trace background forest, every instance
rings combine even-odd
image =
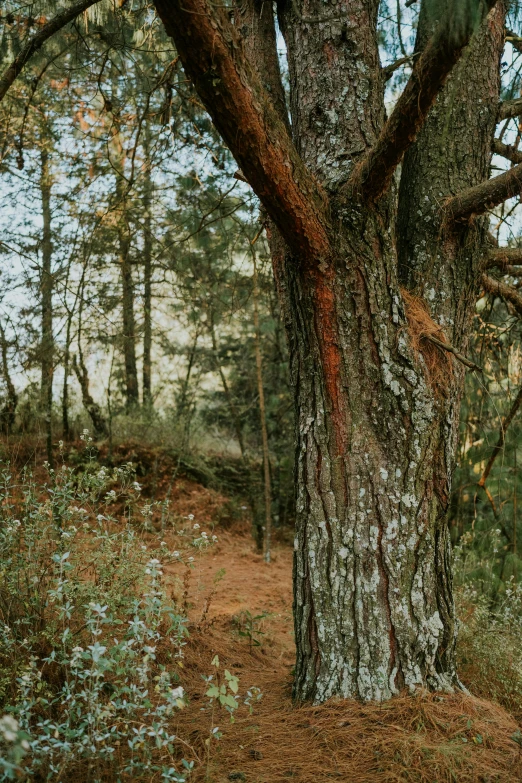
[[[66,608],[47,634],[44,651],[33,646],[41,631],[33,622],[48,612],[27,589],[24,607],[13,610],[13,595],[37,576],[46,555],[59,571],[58,587],[50,577],[44,588],[77,606],[72,585],[80,585],[82,540],[70,556],[49,527],[41,538],[37,493],[49,493],[51,523],[74,524],[63,508],[85,504],[92,518],[113,519],[100,500],[112,492],[134,531],[164,534],[171,524],[186,537],[186,557],[212,544],[210,533],[200,536],[198,522],[171,504],[175,483],[183,477],[226,499],[210,513],[217,528],[249,527],[259,550],[270,555],[269,526],[277,546],[291,540],[294,515],[293,470],[293,415],[286,346],[259,205],[185,77],[172,44],[150,5],[142,0],[100,0],[51,38],[27,65],[0,104],[0,416],[4,522],[0,618],[8,629],[0,646],[0,658],[16,668],[1,680],[0,698],[5,707],[21,697],[27,717],[25,724],[16,710],[17,751],[12,750],[9,718],[3,719],[4,739],[11,751],[2,758],[6,777],[16,776],[31,742],[35,770],[60,780],[62,759],[99,758],[100,740],[85,742],[71,714],[65,732],[50,707],[45,729],[31,683],[15,699],[13,681],[30,666],[36,681],[37,656],[58,661],[52,636],[60,637],[77,677],[83,649],[74,656],[64,628],[88,627],[94,635],[117,616],[112,600],[129,575],[114,571],[107,553],[121,546],[128,553],[131,583],[160,579],[131,533],[98,530],[101,597],[92,596],[86,616]],[[521,310],[486,292],[478,303],[468,359],[482,370],[469,371],[462,408],[459,468],[454,478],[450,520],[463,621],[461,663],[474,672],[475,692],[497,700],[522,716],[522,655],[516,640],[522,621],[519,583],[522,576],[522,430],[518,406],[522,400]],[[414,1],[381,4],[382,62],[387,74],[389,107],[410,73],[418,9]],[[5,68],[28,38],[67,2],[8,0],[0,5],[0,58]],[[136,741],[126,774],[182,781],[199,766],[190,753],[178,761],[161,710],[156,706],[157,746],[172,760],[158,762]],[[172,634],[181,650],[185,633],[179,608],[166,632],[162,599],[151,590],[146,604],[118,608],[144,620],[145,637],[136,629],[136,646]],[[510,101],[521,96],[522,44],[517,8],[512,9],[503,65],[503,98]],[[503,170],[522,160],[520,117],[505,118],[491,168]],[[519,197],[491,212],[491,233],[504,244],[521,247]],[[18,515],[34,524],[32,573],[16,557]],[[264,616],[241,615],[240,630],[253,648],[260,643]],[[222,705],[232,714],[238,707],[236,679],[228,672]],[[98,675],[78,712],[103,702],[103,674]],[[164,691],[170,711],[184,698],[176,679]],[[107,773],[108,753],[89,770],[93,781]],[[15,654],[11,634],[34,640]],[[112,654],[123,670],[129,648]],[[254,690],[241,696],[249,709],[258,696]],[[140,672],[142,689],[149,676],[165,677],[154,670]],[[522,286],[522,274],[513,266],[512,286]],[[206,752],[219,740],[212,723]],[[121,694],[133,691],[121,671]],[[284,44],[280,40],[281,66],[286,74]],[[222,698],[209,685],[209,702]],[[105,724],[101,706],[96,731]],[[30,732],[39,719],[40,736]],[[176,549],[170,560],[185,558]]]

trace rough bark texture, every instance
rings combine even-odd
[[[483,23],[442,90],[450,67],[443,57],[459,58],[462,28],[441,39],[441,22],[422,11],[417,52],[433,52],[437,43],[441,59],[424,57],[430,67],[415,74],[405,91],[406,114],[386,123],[377,38],[377,2],[370,0],[324,3],[319,0],[281,0],[278,11],[288,51],[292,140],[287,138],[284,117],[276,108],[278,91],[267,36],[259,45],[260,25],[248,24],[250,10],[242,5],[236,29],[205,0],[156,1],[157,8],[202,99],[267,212],[274,271],[289,340],[292,380],[295,388],[297,518],[294,560],[296,659],[294,698],[321,702],[335,695],[382,700],[406,687],[449,688],[458,684],[455,662],[455,619],[451,581],[450,544],[445,520],[458,430],[458,409],[463,377],[460,365],[448,371],[448,354],[442,352],[429,373],[423,345],[406,316],[403,289],[427,302],[444,338],[461,350],[480,283],[479,261],[485,257],[486,227],[482,220],[454,224],[443,207],[450,197],[487,179],[498,104],[503,8],[495,8]],[[237,31],[247,23],[252,57],[250,64]],[[405,151],[399,201],[392,174]],[[365,187],[376,171],[378,186]]]

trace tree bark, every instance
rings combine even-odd
[[[41,380],[41,406],[45,428],[47,459],[50,465],[53,466],[52,437],[52,415],[54,360],[53,315],[53,295],[54,281],[52,271],[52,255],[53,249],[52,240],[51,193],[52,181],[49,166],[49,153],[44,149],[41,153],[40,184],[42,207],[42,263],[40,289],[41,299],[41,353],[40,358]]]
[[[445,19],[432,19],[423,8],[417,50],[427,69],[418,69],[405,91],[406,114],[385,119],[383,76],[379,61],[376,0],[353,0],[348,14],[342,1],[294,0],[279,4],[280,23],[288,51],[292,140],[284,135],[285,126],[267,89],[262,57],[249,62],[242,43],[223,12],[203,0],[154,0],[200,96],[273,222],[269,226],[275,280],[287,329],[296,414],[296,524],[294,567],[294,603],[296,655],[294,698],[318,703],[336,695],[382,701],[406,687],[452,688],[458,685],[455,658],[456,623],[452,592],[450,542],[446,518],[456,444],[463,371],[450,354],[423,340],[422,323],[411,314],[413,301],[432,330],[462,353],[479,281],[479,264],[487,234],[484,223],[455,225],[442,210],[445,200],[487,178],[497,109],[503,9],[493,9],[459,63],[471,84],[446,76],[462,50]],[[464,144],[462,173],[458,164],[457,135],[472,107],[474,112]],[[393,174],[405,153],[398,210]],[[482,111],[476,111],[477,90],[488,96]],[[475,97],[461,107],[467,88]]]

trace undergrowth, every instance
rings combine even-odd
[[[184,781],[194,762],[183,759],[183,746],[172,731],[172,716],[186,705],[180,675],[187,632],[184,618],[164,587],[162,564],[183,558],[182,552],[170,552],[162,545],[148,548],[138,534],[140,527],[146,529],[151,513],[150,504],[140,502],[140,490],[130,464],[110,471],[88,460],[84,470],[75,472],[65,464],[55,471],[49,469],[44,486],[37,485],[28,471],[16,477],[5,463],[0,476],[1,527],[0,536],[0,705],[4,715],[0,722],[0,769],[3,779],[68,780],[81,770],[81,780],[126,779]],[[199,548],[212,544],[206,534],[186,543]],[[124,512],[116,520],[110,510],[115,507]]]
[[[480,554],[474,545],[472,532],[465,535],[455,549],[454,568],[457,588],[456,597],[459,620],[459,632],[457,650],[459,675],[466,686],[475,695],[496,701],[514,715],[518,720],[522,720],[522,602],[522,584],[511,578],[503,582],[500,590],[494,571],[494,560],[497,552],[501,552],[500,531],[492,531],[487,554]]]

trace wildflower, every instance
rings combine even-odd
[[[214,533],[212,536],[212,540],[215,541],[219,540],[218,539],[218,538]]]
[[[188,559],[189,562],[194,561],[194,557],[190,556]]]
[[[179,558],[180,554],[179,551],[173,551],[172,553],[172,557],[177,558]]]
[[[12,716],[8,715],[4,715],[0,720],[0,731],[3,736],[4,740],[8,742],[13,742],[16,740],[19,727],[18,723]]]
[[[208,534],[204,531],[201,533],[201,537],[205,539],[209,538],[208,537]]]
[[[140,484],[136,481],[134,481],[132,485],[133,489],[138,492],[140,492],[142,488]]]
[[[189,514],[187,518],[192,521],[194,519],[194,515],[193,514]]]
[[[99,514],[98,516],[97,514],[97,518],[98,522],[102,522],[105,518],[103,515]]]
[[[196,530],[200,528],[200,525],[197,523],[196,522],[193,526],[194,527],[192,528]]]
[[[171,696],[175,699],[179,699],[183,698],[184,694],[184,688],[180,686],[175,688],[171,689]]]

